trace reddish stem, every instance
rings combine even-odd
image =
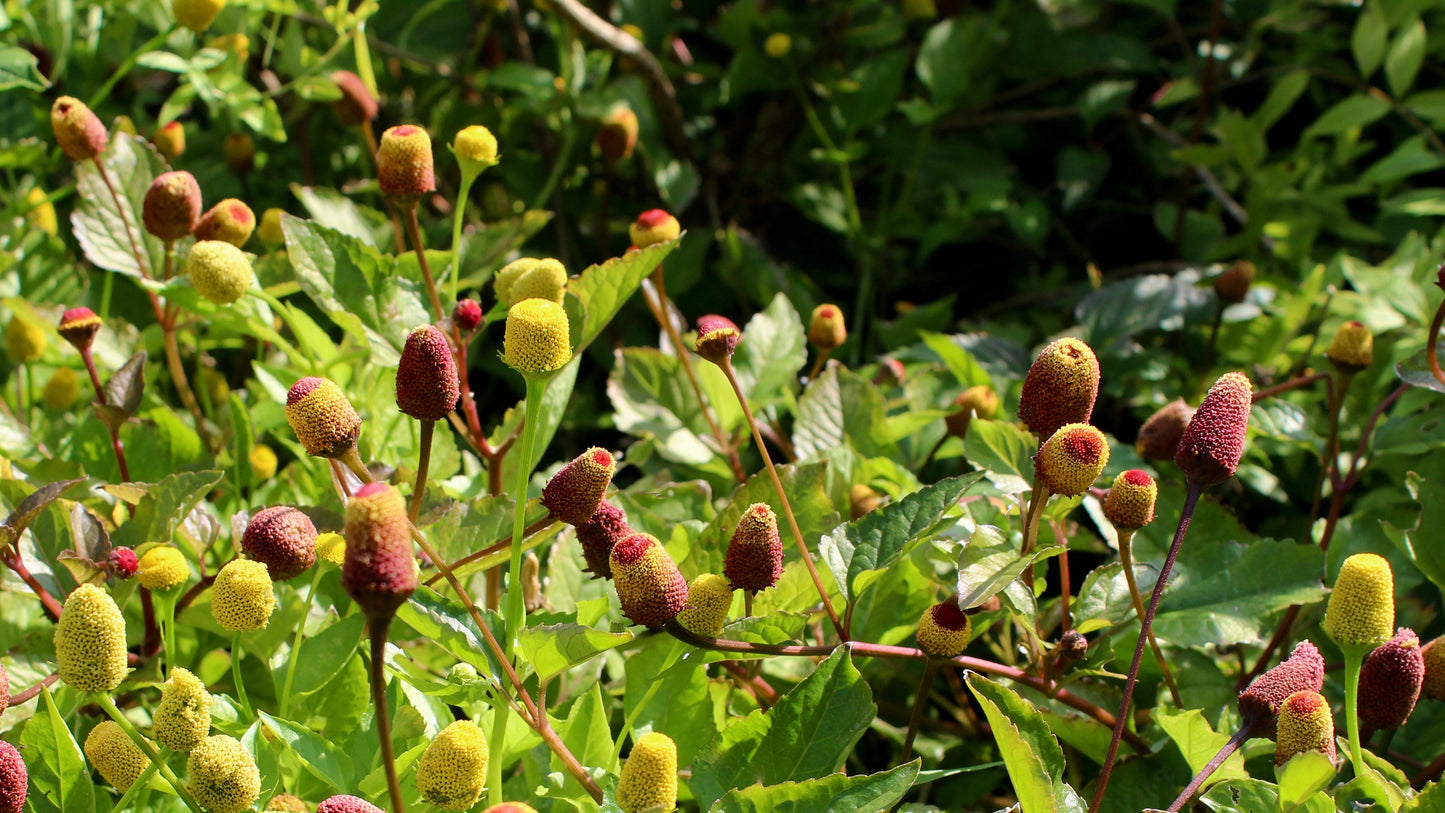
[[[59,601],[40,584],[26,566],[20,553],[17,540],[17,546],[13,548],[11,554],[4,559],[4,563],[25,582],[40,600],[47,615],[53,621],[58,621],[63,611],[63,607]]]
[[[1438,351],[1437,344],[1443,323],[1445,323],[1445,301],[1442,301],[1436,312],[1431,324],[1427,332],[1426,356],[1428,365],[1432,373],[1441,384],[1445,384],[1445,371],[1442,371],[1438,358]]]
[[[1245,723],[1243,727],[1238,731],[1196,775],[1190,783],[1181,792],[1168,809],[1168,813],[1178,813],[1190,800],[1203,784],[1251,735],[1254,727],[1252,723]]]
[[[51,673],[36,684],[17,694],[10,697],[8,704],[11,707],[18,706],[38,696],[43,688],[53,686],[59,678],[58,673]]]

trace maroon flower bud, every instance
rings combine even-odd
[[[21,813],[25,809],[28,792],[28,772],[24,761],[17,749],[8,742],[0,741],[0,813]]]
[[[916,626],[915,635],[920,650],[933,657],[950,658],[958,656],[967,648],[971,634],[971,621],[958,607],[956,601],[950,600],[936,604],[925,610]]]
[[[1064,425],[1073,423],[1088,424],[1099,390],[1100,370],[1096,355],[1085,342],[1072,338],[1063,338],[1050,343],[1038,355],[1027,373],[1020,395],[1018,415],[1027,428],[1041,439],[1048,438]]]
[[[396,404],[403,413],[419,420],[442,421],[457,404],[460,393],[458,373],[453,355],[444,335],[436,326],[428,324],[414,329],[408,336],[397,367],[396,388]]]
[[[1285,699],[1296,692],[1305,691],[1319,692],[1323,688],[1324,674],[1324,660],[1314,645],[1308,641],[1302,641],[1295,648],[1289,657],[1254,680],[1238,697],[1238,709],[1245,723],[1254,725],[1257,736],[1274,737],[1278,712]]]
[[[398,125],[383,132],[377,154],[378,182],[385,196],[403,204],[413,203],[436,188],[431,140],[426,130],[416,125]]]
[[[452,314],[452,321],[463,331],[469,332],[476,330],[482,323],[483,315],[481,307],[477,301],[470,299],[458,300]]]
[[[386,813],[383,810],[357,797],[349,795],[335,795],[318,804],[317,813]]]
[[[1231,372],[1221,376],[1211,388],[1185,430],[1173,460],[1191,481],[1198,485],[1211,485],[1225,481],[1234,475],[1242,455],[1252,401],[1252,384],[1243,373]]]
[[[64,311],[57,329],[61,336],[73,345],[78,351],[85,352],[91,345],[95,336],[102,324],[102,319],[89,308],[81,306]]]
[[[1195,411],[1181,399],[1176,399],[1158,410],[1146,420],[1139,430],[1135,445],[1136,452],[1146,460],[1171,460],[1178,449],[1179,442]]]
[[[372,121],[377,117],[379,107],[376,99],[358,75],[349,71],[334,71],[330,77],[342,94],[340,98],[332,102],[333,110],[345,126],[357,126],[367,121]]]
[[[776,514],[767,503],[756,503],[749,506],[737,523],[726,552],[724,574],[734,588],[757,592],[774,586],[781,575],[782,567],[782,547]]]
[[[730,319],[716,314],[701,316],[697,321],[697,337],[694,350],[705,359],[719,365],[731,358],[741,338],[741,331]]]
[[[383,483],[371,483],[360,488],[346,505],[344,531],[347,546],[342,571],[342,586],[372,622],[388,620],[417,588],[417,566],[412,550],[406,502],[395,488]]]
[[[315,564],[315,541],[318,533],[310,518],[298,509],[287,506],[272,506],[261,510],[251,518],[241,538],[241,548],[247,557],[265,564],[271,579],[279,581],[290,580]]]
[[[588,522],[575,526],[576,534],[587,568],[595,578],[612,579],[610,560],[611,552],[616,543],[635,532],[628,526],[625,512],[603,499]]]
[[[112,574],[116,577],[124,579],[134,576],[138,568],[138,557],[134,550],[128,547],[117,547],[112,549],[108,557],[108,565]]]
[[[615,458],[608,450],[593,446],[569,463],[550,479],[543,491],[541,502],[555,517],[571,525],[578,526],[588,523],[599,508],[616,468]]]
[[[688,594],[687,582],[669,555],[654,536],[644,533],[634,533],[618,542],[612,549],[610,560],[615,585],[623,613],[635,623],[650,626],[659,626],[677,615],[685,607]]]
[[[157,176],[145,194],[142,213],[142,221],[146,231],[166,242],[173,242],[190,235],[201,213],[201,191],[195,178],[187,171],[170,171]]]
[[[108,136],[105,127],[98,117],[80,100],[64,95],[53,103],[51,111],[51,121],[54,134],[59,145],[67,156],[75,161],[88,160],[99,154],[108,144]]]
[[[1399,628],[1393,638],[1370,653],[1362,665],[1359,678],[1358,715],[1362,724],[1378,730],[1393,730],[1403,725],[1411,714],[1419,697],[1425,676],[1425,665],[1418,635],[1408,628]]]
[[[234,198],[227,198],[208,210],[195,225],[193,233],[199,241],[212,240],[227,242],[239,248],[244,245],[256,227],[256,219],[251,209],[243,202]]]
[[[1236,263],[1213,280],[1213,286],[1217,295],[1222,301],[1230,303],[1238,303],[1243,302],[1256,277],[1256,268],[1252,262],[1245,260]]]
[[[1083,658],[1087,653],[1089,642],[1085,636],[1073,628],[1063,634],[1055,650],[1058,666],[1065,667]]]

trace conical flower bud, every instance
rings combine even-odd
[[[174,16],[177,23],[198,33],[204,32],[210,25],[226,4],[226,0],[173,0],[172,5]]]
[[[782,548],[777,516],[767,503],[753,503],[740,517],[729,542],[725,557],[724,572],[733,588],[756,592],[773,587],[782,574]]]
[[[1098,429],[1086,424],[1069,424],[1059,428],[1041,446],[1034,459],[1037,477],[1051,493],[1067,496],[1076,496],[1084,493],[1097,479],[1109,461],[1110,453],[1107,441]]]
[[[109,141],[105,126],[95,114],[80,100],[67,96],[62,96],[53,103],[51,110],[51,123],[56,140],[66,156],[75,161],[89,160],[103,151]]]
[[[187,255],[185,270],[194,288],[205,298],[218,305],[229,305],[239,300],[250,286],[254,276],[250,260],[241,250],[227,242],[207,240],[195,243]]]
[[[510,306],[505,325],[503,358],[508,365],[524,375],[539,375],[559,370],[571,361],[570,330],[567,314],[560,304],[546,299],[525,299]]]
[[[719,365],[731,358],[741,339],[741,332],[731,320],[719,315],[713,314],[700,317],[697,321],[697,338],[695,344],[695,352],[705,359]]]
[[[1418,636],[1407,628],[1399,628],[1393,638],[1371,652],[1364,661],[1359,675],[1358,716],[1362,723],[1376,730],[1392,730],[1404,725],[1418,701],[1424,680],[1425,666]]]
[[[564,299],[567,276],[565,268],[558,260],[551,258],[532,258],[528,257],[512,261],[498,271],[494,279],[494,290],[499,300],[509,306],[530,298],[548,299],[560,304]]]
[[[341,389],[329,379],[313,377],[299,379],[289,390],[285,410],[288,422],[304,448],[312,456],[338,458],[355,447],[362,421]]]
[[[341,97],[332,102],[333,111],[345,126],[358,126],[377,117],[379,110],[378,102],[359,76],[349,71],[340,70],[332,73],[330,78],[341,93]]]
[[[91,345],[102,324],[101,318],[88,308],[82,306],[66,310],[62,316],[58,328],[58,333],[79,351],[85,352]]]
[[[1373,358],[1373,335],[1367,326],[1357,321],[1348,321],[1339,328],[1324,356],[1343,374],[1353,374],[1362,371],[1370,366]]]
[[[1027,373],[1020,396],[1018,416],[1030,431],[1041,438],[1048,438],[1062,426],[1072,423],[1086,423],[1090,420],[1099,389],[1100,375],[1099,363],[1092,349],[1085,342],[1072,338],[1063,338],[1050,343],[1040,352]]]
[[[287,581],[309,569],[316,560],[315,547],[317,531],[311,519],[300,510],[287,506],[271,506],[260,511],[249,520],[241,539],[241,547],[246,556],[265,565],[271,578],[278,581]]]
[[[445,810],[465,811],[471,808],[480,797],[486,780],[486,771],[489,755],[488,744],[482,730],[474,721],[458,720],[445,727],[429,744],[418,761],[416,777],[417,788],[427,802]]]
[[[185,171],[170,171],[161,174],[153,180],[144,197],[142,212],[142,222],[147,232],[165,242],[173,242],[190,235],[201,214],[201,191],[193,175]]]
[[[483,314],[479,303],[472,299],[464,299],[457,302],[452,314],[453,323],[464,332],[476,331],[482,322]]]
[[[184,128],[180,121],[173,120],[157,129],[150,140],[160,154],[169,162],[185,152],[186,141]]]
[[[362,799],[349,795],[335,795],[321,802],[317,809],[316,813],[387,813],[381,809]]]
[[[921,615],[915,634],[920,650],[933,657],[950,658],[958,656],[967,648],[970,639],[971,621],[958,607],[954,600],[934,604]]]
[[[644,533],[635,533],[617,542],[610,555],[610,565],[622,611],[634,623],[649,626],[659,626],[679,613],[687,602],[688,584],[670,556],[654,536]]]
[[[586,523],[575,526],[577,539],[581,547],[587,568],[595,578],[613,578],[610,563],[611,551],[617,542],[633,533],[629,526],[624,512],[604,499],[599,504],[596,510]]]
[[[990,419],[997,411],[1000,402],[996,393],[989,385],[975,385],[965,390],[956,397],[952,403],[956,410],[944,418],[946,429],[950,436],[961,438],[965,437],[973,418]]]
[[[11,361],[17,364],[23,364],[39,360],[43,355],[48,342],[44,329],[17,313],[13,315],[6,329],[6,352]]]
[[[190,569],[181,551],[175,547],[163,545],[150,548],[140,557],[137,568],[137,577],[142,587],[154,591],[166,591],[171,590],[188,581],[190,577]]]
[[[734,589],[726,578],[712,573],[703,573],[689,583],[686,607],[678,614],[677,619],[682,626],[695,634],[706,637],[716,637],[721,633],[732,604]]]
[[[553,516],[570,525],[579,526],[587,524],[598,510],[616,469],[615,459],[610,452],[599,447],[592,447],[567,464],[550,479],[544,488],[540,502]]]
[[[498,163],[498,144],[496,138],[488,128],[478,125],[471,125],[459,131],[453,142],[452,150],[461,168],[463,177],[474,177],[490,167]]]
[[[1369,553],[1351,555],[1344,561],[1329,599],[1322,627],[1340,647],[1375,647],[1389,640],[1394,626],[1394,591],[1393,574],[1389,564],[1383,557]]]
[[[18,750],[10,742],[0,741],[0,813],[22,813],[26,808],[29,781],[27,767]]]
[[[1275,734],[1276,719],[1282,703],[1292,694],[1303,691],[1322,691],[1324,676],[1324,661],[1315,646],[1309,641],[1301,641],[1288,658],[1255,679],[1238,697],[1238,708],[1243,721],[1255,725],[1255,735],[1273,738]]]
[[[217,575],[211,591],[211,614],[220,626],[233,632],[246,632],[266,627],[275,605],[274,587],[265,564],[259,561],[236,559],[226,564]]]
[[[1086,657],[1089,646],[1089,640],[1076,629],[1070,629],[1063,634],[1053,651],[1055,659],[1056,668],[1065,668]]]
[[[1282,765],[1295,755],[1310,751],[1317,751],[1325,754],[1333,762],[1337,761],[1334,720],[1328,701],[1319,692],[1306,690],[1291,694],[1282,704],[1279,712],[1275,764]]]
[[[882,502],[881,496],[872,488],[865,484],[859,483],[851,486],[849,491],[850,513],[851,519],[855,520],[875,510]]]
[[[1226,303],[1239,303],[1244,301],[1256,277],[1256,269],[1253,263],[1248,261],[1239,261],[1214,279],[1213,286],[1217,296]]]
[[[1115,528],[1124,531],[1133,531],[1150,524],[1156,516],[1154,511],[1157,498],[1157,484],[1152,476],[1140,469],[1131,469],[1117,475],[1104,501],[1103,510],[1106,517]]]
[[[602,119],[601,127],[595,139],[605,162],[610,164],[630,157],[636,145],[639,131],[638,117],[629,107],[621,106],[612,110]]]
[[[413,203],[423,195],[436,190],[431,141],[426,129],[413,125],[400,125],[388,129],[383,133],[377,153],[378,181],[382,191],[387,197],[405,204]]]
[[[150,760],[118,724],[111,720],[104,720],[91,730],[84,743],[83,750],[87,758],[104,779],[122,793],[130,789],[150,764]]]
[[[80,692],[111,692],[122,682],[128,673],[125,620],[117,605],[108,593],[91,584],[83,584],[67,596],[61,617],[55,628],[54,637],[58,676],[68,685]]]
[[[274,796],[267,802],[266,813],[310,813],[310,808],[305,801],[291,794],[280,793]]]
[[[162,690],[161,701],[153,716],[153,728],[156,739],[163,745],[175,751],[188,752],[200,745],[209,733],[211,725],[210,712],[213,698],[199,678],[190,671],[180,667],[174,667]]]
[[[1147,419],[1139,430],[1135,445],[1136,452],[1147,461],[1172,460],[1178,448],[1181,439],[1195,411],[1183,399],[1177,399],[1162,407]]]
[[[1190,481],[1200,486],[1221,483],[1234,475],[1243,452],[1252,402],[1252,384],[1243,373],[1231,372],[1220,377],[1210,389],[1182,435],[1174,460]]]
[[[435,325],[427,324],[412,330],[407,338],[397,367],[396,380],[396,404],[403,413],[416,419],[433,421],[442,420],[456,407],[460,393],[458,371],[449,345],[444,334]]]
[[[226,136],[222,145],[223,160],[228,169],[235,174],[242,175],[248,174],[254,169],[255,159],[255,146],[253,137],[247,133],[233,133]]]
[[[832,350],[843,344],[847,336],[847,330],[842,312],[836,305],[824,304],[816,307],[812,313],[808,335],[809,341],[821,350]]]
[[[1436,700],[1445,701],[1445,644],[1440,643],[1445,640],[1445,635],[1432,640],[1422,648],[1422,657],[1424,665],[1424,676],[1422,686],[1422,690],[1424,694]]]
[[[256,219],[251,209],[243,202],[233,197],[221,201],[204,214],[196,224],[194,230],[195,239],[203,241],[214,240],[228,243],[239,248],[248,240],[256,227]]]
[[[655,811],[670,811],[675,808],[677,799],[677,750],[674,741],[665,734],[653,731],[637,739],[627,761],[623,766],[615,797],[617,803],[625,813],[641,813]]]
[[[396,488],[380,483],[372,483],[361,487],[347,504],[345,514],[346,555],[342,570],[342,586],[372,621],[389,618],[417,587],[417,568],[412,549],[406,503]]]
[[[629,234],[632,244],[639,248],[646,248],[652,245],[676,239],[681,233],[680,224],[674,216],[662,209],[653,209],[642,212],[629,227]]]
[[[256,230],[257,236],[265,243],[272,245],[278,245],[285,242],[285,236],[282,224],[282,216],[286,212],[279,208],[273,207],[265,210],[262,215]]]
[[[196,802],[213,813],[236,813],[251,808],[260,793],[260,775],[254,759],[239,741],[227,735],[214,735],[206,739],[190,752],[187,762],[188,783],[186,788]]]

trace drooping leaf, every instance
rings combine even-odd
[[[582,663],[603,652],[631,641],[634,636],[630,631],[615,633],[575,624],[554,624],[529,627],[521,631],[518,640],[524,659],[529,663],[542,679],[547,679],[576,665]]]
[[[58,710],[48,687],[42,687],[39,711],[27,722],[20,735],[19,744],[28,769],[31,785],[62,811],[90,811],[93,805],[94,786],[81,750]]]
[[[140,486],[144,490],[130,519],[120,526],[112,536],[112,544],[120,546],[137,547],[146,542],[169,542],[175,530],[190,512],[223,477],[223,472],[215,470],[194,472],[179,472],[167,476],[155,484],[125,484],[130,490]],[[117,494],[121,489],[106,487]]]
[[[1015,692],[976,673],[969,672],[965,679],[970,690],[982,707],[991,727],[1016,795],[1023,810],[1054,811],[1085,811],[1084,803],[1062,779],[1065,765],[1062,749],[1037,709],[1020,698]]]
[[[0,527],[0,544],[8,544],[24,533],[34,519],[52,502],[73,485],[83,482],[85,478],[79,478],[52,482],[38,487],[18,504]]]
[[[1038,548],[1027,557],[1021,557],[1018,546],[996,527],[985,525],[978,527],[967,543],[957,554],[958,571],[956,583],[960,606],[965,609],[978,606],[1016,582],[1023,571],[1033,563],[1061,552],[1061,546],[1053,545]]]
[[[471,664],[486,675],[501,675],[500,665],[494,663],[485,640],[462,603],[422,586],[398,609],[396,618],[410,626],[420,634],[441,645],[459,659]],[[496,613],[478,608],[495,636],[503,630],[503,622]]]
[[[769,786],[756,785],[730,791],[710,808],[715,813],[769,813],[773,811],[788,811],[792,813],[828,813],[844,810],[859,812],[890,810],[910,788],[918,775],[921,761],[917,759],[891,770],[870,775],[849,777],[841,773],[833,774],[820,778]]]
[[[36,91],[43,91],[51,84],[39,70],[37,57],[29,51],[16,45],[6,45],[0,48],[0,91],[7,91],[21,88]]]
[[[257,713],[262,724],[286,746],[309,772],[339,792],[343,792],[349,788],[353,770],[350,759],[341,751],[331,746],[323,737],[296,723],[278,718],[259,710]]]

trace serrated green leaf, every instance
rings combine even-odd
[[[656,244],[586,268],[578,277],[568,282],[567,290],[578,298],[585,310],[579,341],[573,352],[580,354],[600,333],[637,289],[641,283],[677,246],[683,237],[679,236],[671,241]]]
[[[1436,781],[1430,783],[1420,790],[1418,794],[1407,802],[1401,809],[1401,813],[1425,813],[1445,809],[1445,784]]]
[[[36,789],[62,811],[90,811],[93,805],[94,786],[80,748],[59,712],[48,687],[42,687],[39,711],[26,724],[20,735],[19,744],[28,768],[30,781]]]
[[[614,369],[608,379],[607,390],[614,410],[617,429],[638,437],[654,437],[659,451],[668,460],[701,467],[717,457],[701,405],[685,377],[678,359],[655,348],[629,347],[616,352]]]
[[[1124,576],[1122,563],[1114,562],[1093,569],[1086,578],[1072,609],[1076,629],[1083,634],[1112,626],[1133,615],[1132,599]],[[1149,579],[1157,574],[1151,568]],[[1144,578],[1137,574],[1135,578]]]
[[[1015,793],[1023,811],[1058,811],[1083,810],[1082,803],[1062,779],[1065,763],[1063,752],[1040,713],[1011,690],[977,673],[968,672],[964,680],[983,709],[991,727]]]
[[[765,309],[754,315],[743,327],[742,338],[731,361],[740,385],[755,409],[781,402],[790,397],[796,387],[797,375],[807,362],[807,343],[803,324],[792,303],[784,293],[777,293]]]
[[[756,711],[732,723],[695,758],[690,786],[701,807],[710,807],[732,789],[819,778],[838,771],[875,714],[871,690],[851,662],[847,647],[840,648],[817,666],[813,673],[782,697],[770,712]]]
[[[1323,600],[1324,553],[1314,546],[1265,539],[1246,544],[1219,542],[1210,545],[1208,570],[1177,571],[1164,595],[1153,626],[1158,638],[1180,646],[1206,646],[1227,643],[1253,643],[1263,641],[1273,630],[1272,616],[1293,604],[1308,605]],[[1152,585],[1140,584],[1141,592],[1152,590]]]
[[[1328,756],[1318,751],[1307,751],[1294,756],[1285,765],[1275,767],[1279,794],[1279,813],[1292,813],[1308,803],[1311,798],[1330,783],[1337,773],[1337,768]]]
[[[1155,711],[1155,720],[1180,750],[1191,770],[1198,774],[1230,739],[1229,735],[1214,731],[1199,709],[1179,710],[1160,708]],[[1245,770],[1243,755],[1237,751],[1218,767],[1208,780],[1210,784],[1234,778],[1247,778],[1250,774]]]
[[[926,346],[938,356],[960,384],[965,387],[980,385],[992,385],[992,381],[987,371],[960,342],[965,336],[951,336],[922,330],[920,337]]]
[[[501,673],[500,666],[494,662],[482,634],[463,605],[426,587],[419,587],[397,611],[396,619],[407,624],[423,636],[439,644],[453,655],[475,667],[484,674],[495,676]],[[495,636],[499,636],[505,624],[495,612],[477,608]]]
[[[879,389],[870,382],[845,368],[832,367],[812,381],[799,399],[793,434],[794,449],[800,461],[821,457],[846,444],[864,457],[890,457],[898,452],[891,438],[887,421],[885,400]]]
[[[518,641],[524,658],[544,680],[590,659],[600,653],[631,641],[634,636],[630,631],[614,633],[574,624],[556,624],[529,627],[519,632]]]
[[[262,711],[257,711],[260,722],[286,746],[309,772],[339,792],[344,792],[349,788],[353,770],[350,759],[338,749],[334,748],[322,737],[298,724],[272,716]]]
[[[1032,457],[1039,444],[1034,436],[1011,422],[977,419],[970,421],[969,432],[965,439],[965,455],[972,464],[987,471],[988,479],[1006,493],[1016,494],[1028,490],[1033,479]]]
[[[676,743],[679,764],[689,764],[700,750],[717,736],[718,726],[704,661],[695,650],[677,640],[660,639],[629,655],[626,664],[626,682],[623,710],[633,721],[633,733],[650,730],[666,732]]]
[[[43,91],[51,84],[39,71],[37,57],[26,49],[13,45],[0,46],[0,92],[20,88],[37,91]]]
[[[294,695],[305,695],[316,691],[327,685],[355,653],[362,640],[365,628],[365,617],[358,613],[346,617],[324,629],[313,637],[303,640],[298,652],[291,653],[287,658],[300,658],[292,691]],[[284,661],[274,671],[273,678],[278,689],[283,685],[289,664]]]
[[[1031,564],[1062,552],[1061,546],[1053,545],[1037,549],[1027,559],[1020,557],[1019,547],[997,527],[985,525],[977,528],[966,545],[959,550],[957,560],[958,569],[956,585],[960,607],[966,609],[978,606],[1001,591],[1008,589]]]
[[[850,777],[838,772],[821,778],[770,786],[757,785],[730,791],[710,808],[713,813],[826,813],[845,810],[857,813],[880,813],[891,809],[910,788],[917,777],[921,760],[915,760],[890,770],[870,775]]]
[[[168,475],[155,484],[135,483],[125,484],[127,488],[143,488],[144,492],[130,518],[112,536],[112,543],[117,546],[137,547],[146,542],[169,543],[175,530],[190,512],[223,477],[223,472],[216,470],[184,472]]]
[[[140,217],[144,196],[155,177],[168,169],[164,159],[144,140],[121,133],[115,133],[100,156],[120,201],[119,210],[104,178],[92,160],[75,163],[78,203],[71,219],[72,230],[86,257],[98,267],[131,276],[142,276],[132,246],[132,239],[146,265],[147,274],[159,267],[164,255],[163,242],[144,231]]]
[[[947,511],[954,506],[962,495],[982,478],[981,471],[942,480],[868,514],[855,521],[837,527],[820,540],[819,552],[827,563],[845,597],[850,600],[857,595],[859,577],[866,572],[884,570],[896,563],[911,547],[924,541],[937,527]]]
[[[572,706],[568,718],[553,723],[557,733],[579,764],[588,769],[600,769],[615,774],[616,766],[612,759],[612,737],[608,722],[608,710],[602,699],[601,684],[594,681],[591,686]],[[579,800],[588,794],[570,774],[565,774],[566,778],[560,796]],[[554,772],[565,772],[560,759],[553,753],[551,765]]]

